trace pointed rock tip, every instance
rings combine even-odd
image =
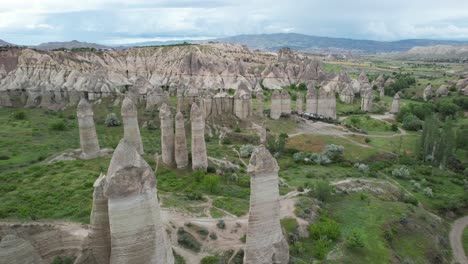
[[[265,172],[271,172],[278,171],[279,167],[276,160],[264,145],[260,145],[254,150],[250,159],[248,167],[248,172],[252,173]]]
[[[122,103],[121,112],[123,114],[133,114],[137,112],[137,109],[135,103],[129,97],[125,97],[125,98]]]
[[[93,114],[91,105],[89,103],[85,98],[81,98],[77,106],[77,112],[80,114]]]
[[[178,111],[175,117],[177,120],[181,120],[182,119],[183,121],[184,117],[181,111]]]

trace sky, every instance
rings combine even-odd
[[[299,33],[311,35],[387,41],[418,38],[468,40],[468,0],[273,0],[0,0],[0,39],[16,44],[25,45],[33,45],[45,42],[77,40],[112,45],[149,41],[195,39],[199,40],[245,34],[280,33]]]

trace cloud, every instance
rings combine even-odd
[[[51,41],[62,41],[74,39],[104,43],[124,43],[124,41],[166,39],[187,39],[228,36],[232,35],[286,32],[294,32],[313,35],[382,40],[394,40],[406,38],[425,38],[468,39],[468,1],[452,0],[444,0],[443,4],[438,0],[358,0],[354,1],[342,0],[297,0],[293,1],[275,0],[144,0],[84,0],[80,1],[46,0],[37,1],[31,0],[0,0],[0,38],[21,44],[36,44],[44,40]]]

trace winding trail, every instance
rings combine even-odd
[[[464,264],[468,264],[468,260],[466,255],[464,251],[462,237],[463,237],[463,233],[465,228],[468,227],[468,216],[466,216],[456,220],[452,225],[452,228],[449,235],[450,243],[452,248],[454,259],[457,263]]]

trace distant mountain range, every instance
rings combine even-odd
[[[14,44],[12,44],[7,42],[0,39],[0,46],[10,46]]]
[[[342,38],[320,37],[294,33],[279,33],[275,34],[243,35],[200,41],[201,40],[162,41],[157,41],[134,43],[123,45],[125,47],[143,46],[164,45],[177,44],[185,42],[191,43],[216,42],[220,42],[241,44],[253,49],[258,49],[270,51],[276,51],[283,47],[288,47],[294,50],[309,52],[325,52],[348,53],[374,54],[379,53],[403,53],[415,47],[423,47],[439,45],[449,45],[453,46],[468,45],[468,41],[437,40],[421,39],[413,39],[394,41],[385,41],[361,40]],[[47,50],[61,48],[75,48],[90,47],[98,49],[106,49],[111,47],[98,44],[75,41],[69,42],[51,42],[32,47],[39,49]],[[0,39],[0,46],[4,43]],[[113,47],[117,49],[123,47]]]

